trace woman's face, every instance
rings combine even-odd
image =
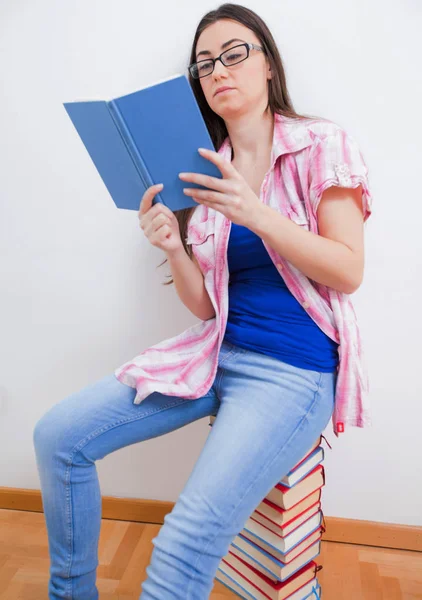
[[[264,111],[268,101],[268,80],[272,76],[264,52],[251,48],[248,59],[226,68],[219,60],[215,64],[214,72],[199,79],[205,97],[211,109],[225,120],[240,116],[256,110],[260,104]],[[216,22],[205,29],[198,39],[196,49],[196,61],[217,57],[224,51],[244,42],[261,45],[259,40],[253,32],[245,26],[233,20],[225,19]],[[229,91],[215,95],[217,89],[223,86],[234,88]],[[228,47],[222,48],[223,43],[236,38]],[[203,51],[209,51],[210,54],[199,54]]]

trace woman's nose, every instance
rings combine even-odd
[[[223,72],[223,74],[226,70],[226,68],[222,62],[221,59],[217,59],[214,66],[214,74],[217,73],[217,75],[221,72]]]

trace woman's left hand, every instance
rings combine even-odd
[[[184,181],[190,181],[211,189],[203,190],[195,188],[185,188],[184,193],[192,197],[199,203],[210,207],[220,212],[236,224],[248,227],[256,220],[256,216],[262,208],[262,203],[243,177],[232,164],[226,161],[219,153],[206,149],[198,149],[199,153],[217,166],[222,174],[223,179],[197,173],[180,173],[178,177]]]

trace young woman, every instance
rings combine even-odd
[[[199,458],[173,510],[167,515],[156,539],[140,598],[144,600],[203,600],[209,597],[218,564],[254,509],[282,477],[304,456],[332,418],[336,436],[347,424],[361,427],[370,423],[366,397],[368,387],[358,326],[349,295],[359,287],[364,273],[363,226],[372,209],[365,162],[354,140],[339,126],[323,118],[300,116],[292,109],[280,56],[269,29],[255,13],[239,5],[225,4],[203,17],[194,38],[189,68],[190,82],[218,152],[203,153],[221,169],[222,179],[207,177],[199,173],[180,175],[183,181],[201,183],[208,189],[185,191],[197,200],[198,206],[174,214],[161,204],[151,205],[159,186],[149,188],[142,199],[139,213],[140,227],[151,243],[165,251],[180,299],[200,320],[199,324],[148,349],[106,377],[69,396],[49,410],[36,425],[34,439],[51,555],[50,599],[97,600],[96,582],[97,552],[101,520],[101,497],[95,462],[119,448],[165,434],[206,416],[218,415]]]

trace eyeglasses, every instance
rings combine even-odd
[[[248,58],[251,49],[255,49],[260,51],[264,51],[262,47],[252,43],[244,43],[230,48],[214,59],[210,58],[193,63],[188,68],[190,73],[193,78],[198,79],[206,76],[212,73],[214,69],[216,61],[220,60],[223,65],[227,67],[240,63]]]

